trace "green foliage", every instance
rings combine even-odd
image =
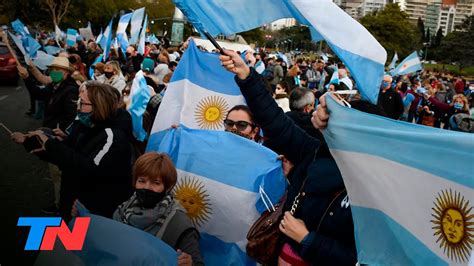
[[[265,40],[264,36],[264,32],[259,28],[255,28],[255,29],[248,31],[240,33],[239,33],[249,44],[252,43],[256,43],[258,47],[259,46],[264,45]]]
[[[376,38],[387,51],[389,55],[389,59],[396,51],[400,58],[404,58],[415,50],[419,50],[421,46],[419,40],[421,40],[421,35],[418,28],[410,23],[408,19],[408,15],[400,10],[398,4],[387,4],[383,10],[364,16],[360,21],[363,26]]]
[[[461,69],[465,67],[474,65],[474,42],[471,40],[474,40],[474,16],[469,16],[471,17],[466,18],[463,23],[457,30],[450,33],[444,38],[443,38],[439,47],[437,50],[437,56],[439,61],[445,62],[449,63],[454,62],[458,63]]]
[[[429,69],[431,70],[435,69],[439,71],[445,71],[450,72],[457,75],[461,75],[465,77],[469,77],[473,78],[474,76],[474,66],[468,67],[461,69],[459,66],[450,64],[424,64],[424,69]]]
[[[170,23],[166,25],[170,28],[174,9],[174,5],[171,0],[149,1],[143,1],[121,0],[71,0],[69,8],[59,26],[63,30],[69,27],[76,28],[85,27],[90,20],[95,31],[100,31],[100,27],[105,28],[111,18],[115,16],[115,22],[117,22],[120,15],[141,7],[145,7],[149,18],[162,18],[167,17]],[[53,30],[54,26],[48,12],[44,9],[43,0],[2,0],[0,4],[0,23],[7,24],[17,18],[19,18],[30,27],[42,29],[46,29]],[[158,28],[158,24],[153,27]]]
[[[317,49],[315,45],[311,40],[311,35],[308,27],[299,25],[295,26],[281,29],[279,31],[266,33],[272,35],[272,39],[265,42],[265,47],[273,47],[277,48],[281,50],[293,50],[298,48],[300,50],[315,50]]]

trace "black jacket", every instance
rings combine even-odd
[[[92,213],[111,218],[117,206],[128,199],[132,195],[131,160],[131,146],[129,142],[129,128],[131,128],[131,119],[128,113],[119,111],[116,116],[108,121],[98,123],[92,128],[87,127],[76,120],[71,127],[70,134],[63,142],[53,139],[48,140],[45,145],[46,151],[44,155],[44,159],[58,166],[62,172],[60,207],[61,215],[64,219],[69,219],[72,205],[75,199],[79,199]]]
[[[42,89],[35,84],[33,79],[30,77],[24,81],[26,85],[30,90],[35,99],[45,101],[46,104],[43,122],[43,126],[51,129],[56,128],[59,123],[59,128],[64,131],[73,121],[76,115],[77,109],[77,101],[79,96],[78,85],[75,80],[70,77],[61,82],[55,90],[53,83]]]
[[[378,100],[378,106],[381,107],[388,117],[393,119],[398,120],[403,113],[404,112],[404,108],[402,99],[399,93],[392,89],[388,89],[385,93],[381,90],[380,89]]]
[[[295,217],[303,220],[310,232],[308,244],[305,248],[289,238],[285,239],[303,259],[312,264],[323,265],[355,265],[357,260],[351,211],[348,205],[341,204],[345,197],[345,189],[340,172],[334,160],[320,149],[320,141],[312,137],[295,125],[293,121],[285,115],[275,102],[265,87],[261,77],[252,68],[250,75],[245,81],[235,78],[248,105],[254,114],[256,121],[262,128],[265,136],[272,140],[271,148],[279,154],[285,155],[295,166],[288,176],[290,183],[288,190],[288,196],[284,209],[290,210],[293,202],[301,187],[304,180],[307,178],[302,197],[295,213]]]

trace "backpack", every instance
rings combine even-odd
[[[271,67],[269,67],[265,69],[261,74],[267,81],[272,81],[274,77],[273,72],[273,68]]]

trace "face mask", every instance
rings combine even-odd
[[[92,113],[90,112],[77,112],[77,116],[80,122],[84,125],[88,127],[91,127],[92,123],[91,117]]]
[[[50,76],[53,83],[56,84],[60,83],[63,79],[63,73],[60,71],[51,71],[49,75]]]
[[[166,191],[160,192],[155,192],[151,190],[145,189],[135,189],[137,198],[139,204],[145,208],[150,208],[154,207],[158,203],[163,200],[166,195]]]
[[[385,81],[383,81],[382,84],[382,89],[384,89],[388,87],[389,85],[389,83]]]
[[[131,53],[127,52],[126,51],[126,56],[128,59],[131,55]]]
[[[115,74],[112,72],[104,72],[105,77],[108,79],[109,79]]]
[[[465,104],[457,102],[455,103],[454,104],[454,108],[457,110],[462,110],[462,109],[464,105]]]

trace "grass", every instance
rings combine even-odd
[[[454,73],[457,74],[464,75],[462,76],[468,77],[472,79],[474,78],[474,66],[467,67],[462,69],[461,71],[459,68],[459,66],[448,64],[424,64],[424,68],[427,69],[432,69],[443,70],[443,69]]]

